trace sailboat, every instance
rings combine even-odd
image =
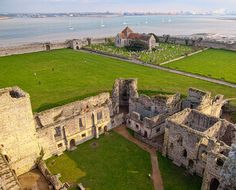
[[[74,30],[74,29],[71,24],[71,20],[70,20],[69,24],[69,28],[68,26],[69,30]]]
[[[105,27],[104,22],[102,17],[101,21],[101,25],[99,26],[104,27]]]
[[[148,24],[148,21],[146,17],[145,25],[146,24]]]
[[[124,19],[123,24],[123,25],[127,25],[128,24]]]

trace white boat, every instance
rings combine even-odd
[[[68,30],[74,30],[74,29],[71,24],[71,20],[70,20],[68,28],[70,29]]]
[[[168,22],[171,23],[173,21],[170,19],[168,19]]]
[[[101,25],[99,26],[104,27],[105,27],[103,19],[101,19]]]

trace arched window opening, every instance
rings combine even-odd
[[[189,160],[188,166],[190,167],[188,168],[193,168],[194,164],[194,161],[193,160]]]
[[[75,147],[76,146],[75,141],[73,138],[70,142],[70,147],[71,149]]]
[[[221,159],[219,157],[216,161],[217,166],[218,166],[222,167],[224,163],[225,162]]]
[[[186,158],[187,158],[187,152],[185,148],[183,152],[183,157]]]
[[[5,160],[9,163],[10,161],[8,156],[6,155],[4,155]]]
[[[170,144],[170,149],[172,150],[174,147],[173,143]]]
[[[181,146],[183,145],[183,139],[181,135],[178,135],[177,139],[177,143]]]
[[[220,184],[218,180],[215,178],[214,177],[211,181],[210,186],[210,190],[217,190]]]

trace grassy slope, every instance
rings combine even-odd
[[[236,83],[236,52],[210,49],[206,51],[189,57],[178,61],[167,64],[164,66],[168,67],[189,72],[203,75],[223,80],[231,82]]]
[[[109,135],[105,135],[96,141],[95,139],[82,144],[73,152],[68,152],[58,157],[53,157],[46,161],[47,164],[51,172],[55,174],[60,173],[62,176],[61,180],[65,182],[75,183],[82,182],[85,187],[89,187],[90,190],[109,190],[113,189],[126,190],[152,190],[153,188],[152,181],[148,178],[148,174],[151,173],[151,166],[149,154],[139,148],[135,145],[114,132],[110,132]],[[97,147],[96,148],[92,146],[93,141],[97,143]]]
[[[196,176],[192,176],[188,174],[184,168],[181,168],[176,166],[168,159],[164,157],[160,154],[158,152],[158,157],[159,169],[160,169],[164,185],[164,189],[167,190],[200,190],[201,188],[202,180],[200,177]]]
[[[178,92],[186,94],[189,87],[194,87],[211,91],[215,94],[219,93],[224,94],[228,97],[233,97],[236,93],[236,89],[231,88],[199,80],[178,75],[138,65],[96,55],[74,51],[69,49],[64,49],[48,52],[44,52],[5,57],[0,58],[0,88],[17,85],[30,94],[34,111],[39,111],[60,105],[86,97],[104,91],[111,91],[115,79],[123,77],[134,77],[139,79],[139,90],[147,94],[151,94],[161,92],[165,92],[169,93],[174,92]],[[34,74],[35,72],[37,75],[37,80]]]

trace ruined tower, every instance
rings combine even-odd
[[[33,117],[29,95],[16,86],[11,88],[0,89],[0,137],[1,141],[0,142],[1,152],[15,173],[19,175],[24,173],[35,167],[36,161],[39,155],[40,149],[37,142],[35,125]]]
[[[112,101],[114,114],[116,114],[122,111],[129,111],[129,105],[131,101],[132,98],[138,97],[137,86],[137,79],[116,79],[114,85],[112,95]]]

